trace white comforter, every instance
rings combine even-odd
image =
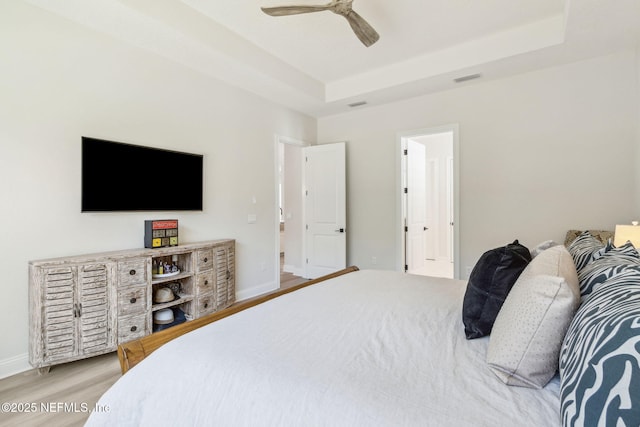
[[[92,414],[87,425],[92,426],[386,426],[559,426],[559,386],[556,378],[543,391],[505,386],[484,363],[488,338],[469,341],[465,340],[461,318],[465,282],[380,271],[359,271],[294,292],[197,330],[166,344],[122,377],[101,399],[99,404],[109,406],[109,412]]]

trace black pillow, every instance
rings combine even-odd
[[[521,273],[531,260],[531,255],[528,249],[516,240],[511,244],[485,252],[481,257],[471,272],[463,302],[463,321],[467,339],[479,338],[490,334],[496,318],[510,290]]]

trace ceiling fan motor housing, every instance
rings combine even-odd
[[[334,3],[334,7],[331,9],[334,13],[339,14],[345,16],[351,11],[352,11],[352,4],[353,0],[335,0]]]

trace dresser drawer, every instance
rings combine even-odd
[[[122,317],[118,319],[118,343],[128,342],[145,336],[148,334],[147,329],[147,317],[145,313],[141,315]]]
[[[139,258],[118,262],[118,287],[125,287],[146,284],[147,282],[147,258]]]
[[[197,271],[203,271],[212,269],[214,264],[213,249],[201,249],[196,252],[197,256],[196,261]]]
[[[213,293],[211,294],[205,295],[198,297],[196,304],[197,312],[197,318],[207,314],[211,313],[215,311],[215,297]]]
[[[202,294],[209,293],[213,292],[215,283],[214,278],[214,274],[213,270],[208,272],[197,274],[197,294]]]
[[[143,287],[136,287],[118,291],[118,316],[124,316],[136,314],[142,314],[146,312],[148,299],[147,289],[144,285]]]

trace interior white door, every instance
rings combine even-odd
[[[337,271],[346,267],[346,195],[345,172],[345,143],[340,143],[329,144],[304,147],[304,174],[305,218],[306,278],[314,278]]]
[[[452,263],[454,262],[454,211],[454,190],[453,186],[454,174],[453,176],[454,164],[453,157],[447,157],[447,214],[448,224],[446,238],[448,261]]]
[[[437,158],[428,158],[426,161],[426,175],[425,214],[426,218],[425,223],[426,229],[424,237],[425,247],[425,260],[435,260],[437,256],[439,229],[438,216],[439,205],[438,201],[439,193],[439,166]]]
[[[426,150],[424,145],[409,139],[407,143],[407,233],[406,241],[407,243],[407,270],[409,273],[416,272],[424,267],[425,259],[425,255],[424,251],[425,245],[424,241],[426,228]]]

